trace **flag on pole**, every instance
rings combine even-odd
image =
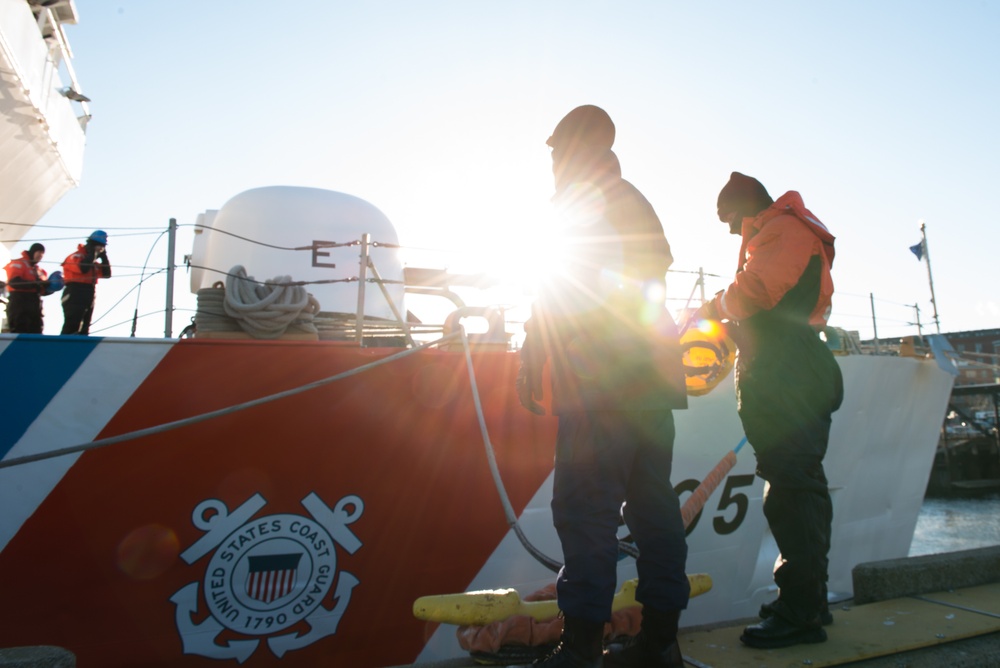
[[[923,241],[915,245],[909,247],[909,250],[916,256],[918,260],[922,260],[923,252]]]

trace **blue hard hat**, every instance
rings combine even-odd
[[[98,244],[106,246],[108,238],[107,233],[101,230],[96,230],[89,236],[87,240]]]
[[[58,291],[63,289],[64,285],[63,275],[60,271],[56,271],[49,275],[48,280],[49,282],[43,293],[45,296],[50,295]]]

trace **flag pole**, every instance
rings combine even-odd
[[[926,224],[921,220],[920,228],[922,236],[922,248],[925,261],[926,261],[931,295],[931,301],[933,309],[933,317],[938,335],[941,333],[940,324],[936,303],[930,260],[929,251],[926,234]]]

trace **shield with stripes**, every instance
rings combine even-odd
[[[249,570],[246,583],[246,593],[250,598],[265,603],[269,603],[285,596],[292,592],[296,578],[299,562],[303,553],[285,553],[268,555],[248,556],[248,562]]]

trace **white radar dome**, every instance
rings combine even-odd
[[[210,210],[198,216],[191,256],[192,269],[190,286],[193,293],[217,283],[225,284],[227,274],[234,266],[242,265],[249,276],[260,282],[280,276],[290,276],[293,281],[341,281],[308,285],[306,289],[319,301],[322,312],[353,314],[357,313],[362,236],[370,235],[369,257],[399,311],[405,314],[402,261],[398,258],[398,234],[388,218],[372,204],[351,195],[322,189],[286,186],[272,186],[248,190],[232,198],[218,210]],[[365,285],[364,314],[368,317],[394,319],[392,309],[376,285],[370,282]],[[370,269],[365,273],[369,280],[376,277]]]

